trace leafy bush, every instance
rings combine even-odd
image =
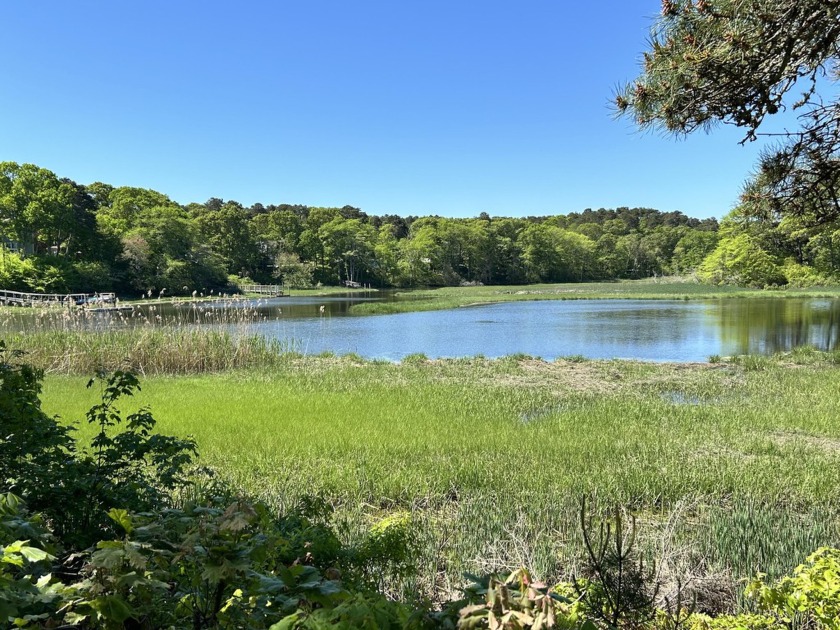
[[[831,630],[840,630],[840,550],[822,547],[807,558],[806,562],[795,569],[792,576],[785,577],[774,584],[765,583],[765,576],[760,574],[750,582],[746,590],[746,595],[758,602],[761,608],[776,615],[779,620],[786,624],[798,623],[802,627],[807,627],[809,623]]]
[[[149,627],[243,627],[263,628],[297,611],[325,605],[346,595],[337,582],[323,578],[316,568],[300,564],[285,565],[277,560],[277,550],[284,547],[282,537],[263,506],[238,499],[225,508],[212,501],[208,504],[191,503],[180,509],[171,508],[151,513],[132,515],[124,510],[111,510],[110,517],[124,529],[123,540],[100,541],[82,571],[86,579],[78,585],[79,599],[73,603],[68,620],[74,623],[87,622],[102,623],[132,619]]]
[[[47,621],[57,615],[57,611],[67,595],[66,586],[52,579],[50,572],[52,563],[55,559],[56,548],[54,539],[44,526],[40,518],[28,514],[18,497],[9,493],[0,496],[0,621],[9,621],[18,626]]]
[[[358,547],[350,549],[347,557],[352,583],[359,588],[366,590],[383,591],[386,586],[386,582],[403,581],[415,573],[416,567],[414,560],[417,556],[418,543],[410,513],[398,512],[381,519],[370,530],[367,536]]]
[[[19,354],[6,349],[5,344],[0,342],[0,434],[4,436],[0,442],[0,492],[14,491],[25,498],[30,508],[44,514],[65,546],[72,550],[83,549],[100,539],[111,528],[106,513],[114,506],[136,511],[150,510],[165,504],[168,494],[186,483],[186,472],[197,452],[193,440],[160,435],[153,432],[155,421],[148,409],[143,409],[123,419],[116,406],[121,397],[132,395],[140,386],[135,376],[123,371],[102,378],[102,400],[87,413],[87,421],[100,429],[88,447],[79,445],[67,427],[41,411],[39,397],[42,372],[18,361]],[[87,385],[92,387],[97,381],[93,378]]]
[[[67,427],[60,424],[41,410],[39,397],[43,372],[19,361],[20,352],[8,349],[0,339],[0,492],[14,492],[26,498],[38,510],[57,506],[55,493],[69,480],[65,465],[75,461],[72,456],[75,445]]]
[[[0,287],[7,290],[24,291],[30,291],[35,273],[34,261],[30,258],[22,259],[19,255],[9,252],[0,245]]]
[[[712,253],[705,258],[697,270],[697,276],[704,282],[715,284],[733,284],[760,288],[769,285],[783,285],[788,283],[781,269],[770,255],[763,250],[756,239],[745,233],[723,238]]]

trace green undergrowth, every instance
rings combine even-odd
[[[567,578],[582,550],[576,512],[580,496],[594,497],[602,506],[616,502],[640,515],[642,544],[669,580],[688,573],[696,581],[715,579],[708,606],[730,607],[738,598],[737,580],[761,571],[778,577],[819,546],[840,544],[836,490],[840,485],[840,402],[837,396],[840,375],[831,356],[808,350],[748,365],[744,359],[689,365],[571,359],[546,362],[529,358],[428,360],[418,356],[401,364],[361,360],[357,357],[303,357],[292,355],[260,367],[221,373],[148,377],[130,404],[154,408],[162,432],[195,437],[204,461],[230,483],[280,509],[316,497],[330,507],[332,521],[347,544],[359,539],[377,521],[392,514],[410,514],[421,542],[417,571],[408,587],[437,601],[445,600],[463,584],[463,574],[530,568],[538,578],[550,581]],[[85,390],[83,376],[53,374],[44,381],[44,409],[71,421],[96,401],[96,392]]]
[[[350,312],[359,315],[384,314],[419,311],[440,310],[499,302],[546,300],[611,299],[662,299],[683,300],[702,299],[766,297],[840,297],[840,286],[779,289],[746,289],[734,286],[701,284],[691,280],[667,278],[658,281],[650,280],[598,283],[576,283],[533,285],[458,287],[408,291],[397,294],[404,299],[386,302],[370,302],[353,305]]]

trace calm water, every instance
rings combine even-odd
[[[697,301],[607,300],[516,302],[450,310],[361,317],[348,316],[350,305],[367,299],[396,299],[390,295],[374,294],[366,298],[357,294],[352,297],[308,298],[282,298],[231,303],[201,303],[197,308],[165,306],[143,311],[151,320],[175,318],[183,324],[222,325],[214,323],[242,313],[243,319],[258,320],[247,324],[248,331],[285,341],[300,352],[315,354],[327,351],[338,354],[355,353],[365,357],[398,360],[412,353],[422,353],[431,358],[481,355],[493,357],[522,353],[547,359],[578,354],[591,358],[627,358],[660,361],[703,361],[715,354],[723,356],[750,353],[772,353],[808,344],[824,350],[840,349],[840,299],[742,299]],[[121,319],[109,313],[89,314],[87,326],[95,329],[132,324],[138,317]]]
[[[450,310],[364,317],[326,316],[313,318],[282,318],[254,324],[256,331],[266,336],[294,341],[297,349],[308,354],[330,351],[340,354],[353,352],[365,357],[397,360],[411,353],[422,353],[431,358],[477,355],[492,357],[523,353],[548,359],[578,354],[593,358],[628,358],[662,361],[704,361],[714,354],[771,353],[807,344],[823,349],[836,349],[840,340],[840,300],[755,299],[751,300],[682,301],[602,300],[515,302]]]

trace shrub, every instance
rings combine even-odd
[[[16,254],[9,252],[0,246],[0,287],[8,290],[23,291],[31,291],[32,281],[36,273],[33,260],[29,258],[23,259]]]
[[[747,597],[754,599],[761,609],[773,613],[785,624],[797,623],[801,627],[809,627],[809,623],[831,630],[840,630],[840,550],[822,547],[807,558],[806,562],[795,569],[792,576],[785,577],[774,584],[768,584],[764,581],[766,576],[760,574],[750,582],[746,590]]]
[[[140,511],[152,509],[164,503],[168,494],[186,483],[185,473],[197,452],[193,440],[160,435],[153,432],[155,421],[148,409],[142,409],[123,419],[117,408],[118,400],[140,388],[134,374],[120,371],[100,378],[103,385],[101,401],[87,413],[87,421],[100,428],[89,447],[78,444],[67,426],[48,416],[41,410],[39,396],[43,372],[19,361],[20,354],[8,349],[0,342],[0,443],[0,493],[13,491],[24,497],[31,509],[43,512],[64,544],[71,549],[82,549],[99,539],[111,526],[106,514],[110,508],[119,507]],[[93,378],[87,385],[92,387],[98,380]]]
[[[48,621],[56,616],[68,593],[68,589],[62,584],[54,580],[50,573],[57,549],[54,540],[39,517],[29,514],[18,497],[10,494],[0,494],[0,621],[11,622],[15,627]]]

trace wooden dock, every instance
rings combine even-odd
[[[62,307],[81,306],[89,304],[115,304],[116,297],[114,293],[79,293],[61,294],[39,293],[29,293],[0,289],[0,305],[35,307],[64,306]]]
[[[277,297],[284,296],[284,291],[280,285],[247,284],[242,284],[237,286],[242,293],[247,293],[272,296]]]

